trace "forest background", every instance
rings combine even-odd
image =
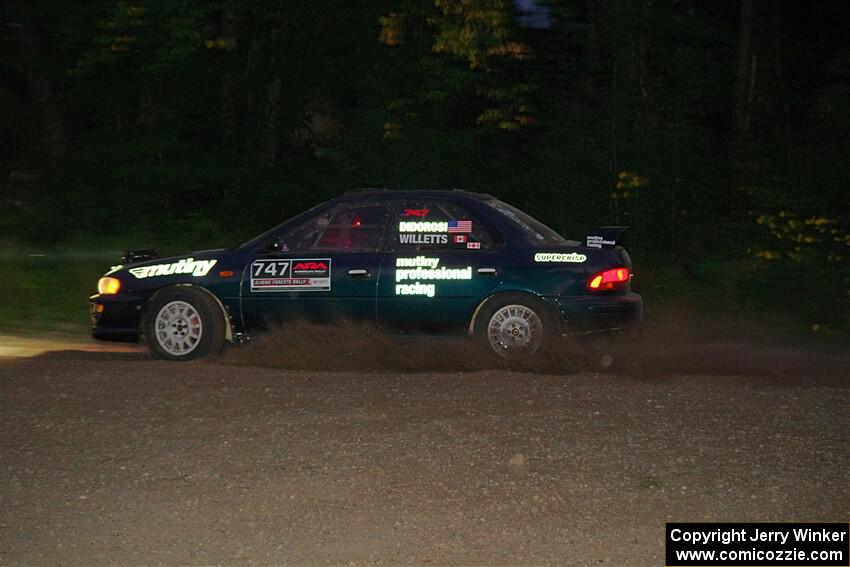
[[[448,0],[303,1],[239,0],[92,0],[81,2],[7,0],[0,8],[0,263],[3,276],[0,327],[11,329],[85,325],[86,296],[124,248],[155,247],[166,253],[228,245],[243,240],[325,199],[361,187],[464,189],[491,193],[523,209],[572,239],[600,225],[631,225],[628,245],[636,266],[635,288],[647,297],[648,313],[665,304],[685,302],[706,316],[744,313],[799,337],[845,337],[850,329],[850,40],[850,3],[842,1],[762,0]]]

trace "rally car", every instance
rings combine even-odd
[[[642,298],[631,290],[632,269],[630,257],[622,245],[623,227],[598,229],[581,242],[568,240],[520,210],[489,195],[462,191],[401,191],[367,190],[347,194],[321,204],[234,248],[194,252],[183,256],[158,258],[152,249],[125,253],[123,260],[98,281],[98,293],[90,298],[94,339],[138,341],[144,336],[154,356],[175,361],[190,360],[221,351],[225,342],[240,342],[254,332],[304,321],[335,323],[342,318],[370,322],[392,333],[450,334],[470,338],[502,359],[529,359],[544,348],[556,348],[558,336],[621,329],[637,324],[642,318]]]

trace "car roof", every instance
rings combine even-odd
[[[456,202],[467,206],[481,218],[489,222],[507,242],[524,242],[534,244],[516,222],[486,205],[488,201],[498,200],[493,195],[456,189],[448,190],[435,190],[431,189],[413,190],[401,190],[366,188],[361,190],[350,191],[326,203],[363,203],[376,204],[389,201],[396,202],[406,200],[435,199],[442,199]]]
[[[440,198],[451,198],[468,199],[480,201],[493,199],[496,198],[488,194],[457,189],[445,190],[430,189],[414,190],[398,190],[382,188],[364,188],[347,192],[333,200],[345,201],[373,197],[377,199],[384,199],[388,198],[399,199]]]
[[[456,189],[448,190],[400,190],[381,188],[361,188],[363,189],[352,190],[318,204],[273,227],[253,238],[237,245],[234,249],[253,247],[260,240],[289,223],[296,222],[307,215],[329,208],[341,203],[361,203],[366,202],[379,203],[388,200],[398,201],[406,199],[439,198],[471,203],[482,204],[486,201],[496,199],[492,195]],[[496,214],[489,214],[488,207],[472,206],[477,209],[485,208],[481,212],[499,227],[507,221]]]

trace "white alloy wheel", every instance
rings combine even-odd
[[[539,315],[529,306],[518,304],[510,304],[498,308],[490,317],[487,327],[487,339],[492,350],[504,358],[512,359],[525,358],[535,353],[542,343],[544,330],[543,323]]]
[[[155,340],[165,353],[177,357],[186,356],[197,348],[203,335],[203,321],[201,316],[192,304],[181,300],[175,300],[164,305],[157,314],[154,323]]]

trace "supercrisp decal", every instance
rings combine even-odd
[[[536,253],[534,256],[534,261],[539,263],[548,262],[580,263],[586,262],[587,257],[586,255],[577,253]]]

